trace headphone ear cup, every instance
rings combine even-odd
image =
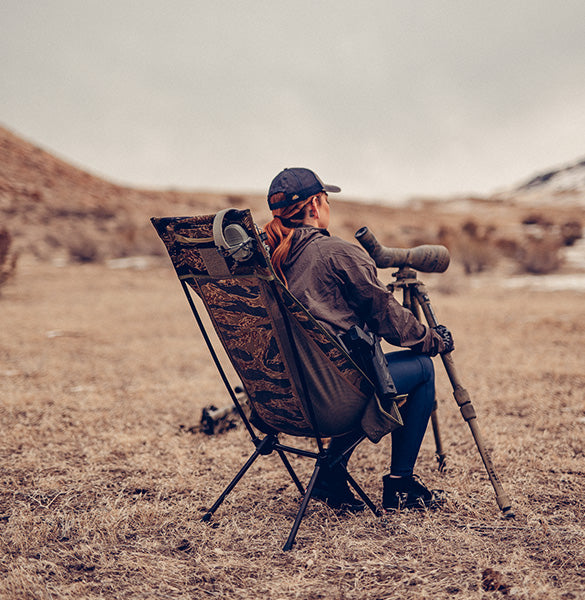
[[[248,237],[244,229],[240,225],[234,224],[230,224],[225,227],[223,232],[224,238],[226,243],[228,247],[232,247],[246,241]]]
[[[217,247],[223,250],[237,262],[242,262],[249,259],[253,254],[253,240],[242,226],[236,223],[230,223],[224,227],[224,219],[228,212],[236,210],[234,209],[224,209],[216,214],[213,223],[213,232],[214,242]]]
[[[228,208],[220,211],[215,215],[213,222],[213,236],[216,247],[224,249],[229,249],[229,246],[227,246],[223,231],[224,231],[223,221],[227,213],[235,209]]]
[[[254,252],[253,247],[253,240],[248,234],[243,227],[237,224],[229,224],[224,230],[224,236],[230,247],[229,253],[236,262],[244,262],[251,258]]]

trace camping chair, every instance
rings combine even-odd
[[[402,423],[396,403],[392,398],[384,398],[385,406],[382,411],[380,394],[376,394],[376,384],[352,358],[343,344],[328,333],[291,294],[274,273],[266,247],[249,210],[224,209],[215,215],[151,219],[168,252],[189,304],[225,386],[255,446],[254,451],[217,500],[204,516],[202,521],[209,521],[214,513],[259,456],[277,452],[303,499],[283,550],[289,550],[292,546],[321,469],[340,465],[347,481],[370,509],[377,515],[376,506],[348,472],[343,458],[367,436],[374,442]],[[217,335],[240,379],[249,403],[250,417],[231,386],[198,312],[191,290],[201,299]],[[357,430],[362,434],[341,456],[330,457],[322,438],[338,436]],[[305,456],[314,461],[313,473],[305,489],[292,467],[287,455]],[[279,434],[313,438],[317,449],[311,451],[280,443]],[[343,410],[336,400],[344,397]]]

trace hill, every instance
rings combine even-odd
[[[543,204],[568,205],[585,207],[585,158],[575,162],[554,168],[544,170],[532,176],[526,181],[499,195],[520,203],[538,205]]]
[[[10,230],[20,251],[28,252],[40,259],[49,258],[69,253],[80,253],[98,259],[156,251],[150,231],[149,217],[166,213],[181,214],[212,212],[224,207],[227,201],[249,203],[247,198],[231,199],[227,196],[215,193],[168,190],[141,190],[114,184],[71,165],[37,146],[0,127],[0,215],[3,226]],[[258,201],[249,201],[255,205]]]
[[[151,216],[206,214],[228,207],[250,208],[257,222],[263,225],[270,217],[263,194],[228,194],[217,192],[177,190],[145,190],[114,184],[74,166],[0,126],[0,226],[11,233],[15,250],[41,260],[80,261],[90,262],[135,255],[154,255],[162,253],[162,248],[149,223]],[[444,243],[468,273],[494,266],[498,257],[519,259],[526,254],[526,246],[535,235],[535,225],[542,230],[536,237],[554,238],[553,245],[564,246],[569,234],[570,244],[581,235],[585,203],[580,202],[585,191],[582,187],[569,190],[549,187],[562,176],[560,172],[536,178],[526,186],[489,198],[468,197],[446,198],[415,198],[405,205],[391,206],[360,200],[336,199],[332,219],[332,232],[350,240],[359,227],[367,225],[385,245],[402,247],[426,243]],[[525,200],[528,194],[538,194],[538,206]],[[557,268],[557,260],[545,268]]]

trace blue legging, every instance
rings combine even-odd
[[[399,409],[405,426],[392,431],[392,453],[390,474],[404,476],[412,476],[414,467],[435,402],[435,382],[433,361],[427,356],[416,354],[408,350],[386,354],[389,370],[399,394],[409,394],[406,403]]]
[[[434,365],[429,356],[417,354],[409,350],[404,350],[385,354],[389,370],[399,394],[408,394],[407,402],[399,409],[404,423],[405,424],[392,432],[392,450],[390,474],[400,476],[408,476],[412,475],[422,442],[435,401]],[[334,455],[343,452],[357,436],[354,432],[347,435],[332,439],[329,448]]]

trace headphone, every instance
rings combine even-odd
[[[240,211],[232,208],[228,208],[218,212],[214,217],[213,226],[213,236],[216,247],[222,249],[225,256],[230,256],[237,262],[244,262],[250,259],[254,252],[254,239],[250,237],[244,228],[240,225],[236,223],[230,223],[224,226],[224,220],[230,212],[239,213]]]

